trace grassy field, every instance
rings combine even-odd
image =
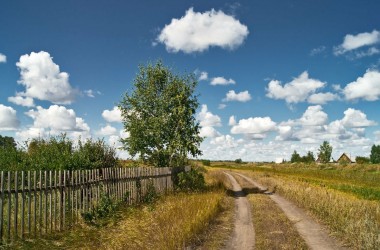
[[[225,190],[222,186],[224,175],[217,172],[211,172],[205,175],[208,183],[208,190],[203,192],[189,193],[175,193],[161,197],[155,203],[136,206],[122,206],[110,217],[100,222],[96,225],[91,225],[84,223],[74,229],[34,240],[21,241],[8,246],[2,246],[6,249],[128,249],[179,249],[185,246],[201,249],[221,249],[224,245],[224,241],[231,232],[232,218],[233,217],[231,203],[225,195]]]
[[[357,166],[344,168],[340,166],[319,166],[272,165],[254,166],[246,164],[242,165],[235,164],[231,166],[226,164],[224,167],[235,169],[239,169],[255,180],[266,186],[302,207],[306,209],[316,218],[328,226],[333,234],[355,249],[380,249],[380,203],[379,199],[380,177],[380,172],[371,166],[370,168]],[[224,166],[219,163],[218,167]]]

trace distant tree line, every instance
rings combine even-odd
[[[367,163],[378,164],[380,163],[380,145],[373,145],[371,149],[371,152],[369,157],[357,156],[355,159],[357,164],[363,164]],[[322,163],[326,163],[330,162],[333,148],[332,147],[327,141],[324,141],[320,146],[318,153],[318,161]],[[290,162],[293,163],[301,163],[299,162],[308,163],[315,162],[314,153],[310,151],[309,150],[305,156],[301,156],[295,149],[293,153],[291,156]]]

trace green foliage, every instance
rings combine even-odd
[[[150,180],[146,188],[146,192],[143,198],[142,197],[142,202],[147,203],[152,203],[156,201],[159,197],[159,193],[156,190],[154,184],[152,180]]]
[[[186,172],[182,172],[178,174],[177,188],[180,190],[187,191],[200,191],[205,189],[206,185],[204,177],[204,175],[196,169],[192,168],[190,171]]]
[[[299,163],[301,162],[306,163],[310,163],[315,162],[315,159],[313,153],[310,151],[308,151],[306,155],[301,157],[297,152],[295,149],[291,157],[291,163]]]
[[[100,200],[96,207],[91,210],[92,211],[82,213],[82,216],[86,222],[93,224],[96,224],[99,220],[107,217],[115,211],[117,207],[117,204],[107,195],[103,193],[100,198]]]
[[[0,135],[0,150],[15,150],[17,145],[13,137],[3,136]]]
[[[236,159],[234,162],[238,164],[241,164],[243,162],[242,159],[238,158],[240,159]]]
[[[84,142],[80,140],[75,144],[71,139],[67,138],[65,134],[47,139],[42,138],[32,139],[25,148],[18,149],[10,144],[11,146],[0,148],[0,156],[1,170],[60,170],[83,169],[93,169],[107,167],[115,167],[118,163],[115,149],[109,146],[102,140],[95,140],[89,139]]]
[[[210,166],[211,164],[210,160],[202,160],[202,164],[205,166]]]
[[[356,163],[361,164],[365,164],[370,163],[370,158],[366,157],[358,156],[355,158]]]
[[[373,145],[371,149],[370,160],[370,162],[376,164],[376,163],[380,163],[380,145]]]
[[[326,163],[330,162],[331,157],[333,148],[332,147],[329,143],[330,142],[324,141],[322,145],[320,145],[319,152],[318,156],[320,160],[322,163]]]
[[[197,97],[194,93],[197,83],[194,75],[177,75],[173,73],[159,61],[154,65],[140,66],[139,71],[133,83],[134,89],[130,93],[126,92],[122,100],[119,105],[123,117],[124,129],[129,132],[130,136],[122,141],[126,150],[133,156],[137,155],[145,162],[153,165],[157,167],[172,167],[183,166],[187,161],[187,156],[190,155],[194,157],[202,154],[199,147],[203,139],[199,136],[200,127],[195,118],[196,109],[198,108],[198,102]]]
[[[291,163],[301,162],[301,157],[297,152],[295,149],[291,157]]]

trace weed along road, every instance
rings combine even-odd
[[[227,173],[225,173],[228,177],[232,185],[232,187],[235,197],[235,209],[236,215],[234,225],[234,229],[233,233],[232,238],[228,245],[227,244],[228,249],[247,250],[254,249],[255,241],[255,234],[252,222],[251,213],[251,207],[249,202],[245,194],[240,186],[233,176]]]
[[[284,213],[295,226],[299,234],[305,241],[309,249],[316,250],[325,250],[348,249],[341,246],[334,238],[330,237],[327,230],[323,226],[318,223],[303,210],[291,202],[285,199],[277,194],[272,194],[269,196]],[[241,177],[255,186],[262,190],[266,190],[266,188],[262,186],[258,183],[250,178],[239,173],[232,173]],[[237,181],[229,174],[228,175],[232,183]],[[240,248],[243,249],[252,249],[250,248]]]

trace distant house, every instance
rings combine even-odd
[[[337,163],[354,163],[346,153],[344,153],[338,158]]]

